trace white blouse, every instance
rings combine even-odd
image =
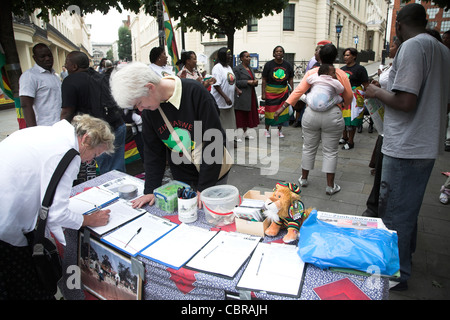
[[[63,156],[71,148],[79,150],[78,142],[73,126],[65,120],[61,120],[52,126],[37,126],[16,131],[0,143],[0,239],[1,240],[15,246],[27,246],[27,241],[24,235],[34,229],[37,219],[38,212],[52,175]],[[76,178],[81,164],[81,158],[77,155],[72,161],[59,182],[47,220],[46,236],[50,231],[61,244],[66,245],[63,228],[68,228],[78,230],[83,222],[83,216],[72,212],[68,208],[70,194],[73,182]]]

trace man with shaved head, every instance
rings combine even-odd
[[[32,68],[24,72],[19,79],[19,93],[21,106],[23,110],[25,122],[27,127],[39,125],[46,125],[51,126],[60,120],[61,106],[61,80],[53,69],[53,56],[51,51],[48,46],[42,43],[38,43],[33,48],[33,57],[35,64]]]
[[[62,84],[62,104],[61,119],[71,120],[73,116],[79,113],[89,114],[107,121],[113,129],[116,138],[115,143],[115,150],[114,154],[103,154],[95,159],[101,175],[112,170],[118,170],[122,172],[126,172],[125,161],[125,150],[126,126],[122,116],[122,112],[112,98],[110,93],[109,86],[105,87],[101,84],[109,83],[103,74],[100,74],[91,67],[89,58],[84,52],[78,51],[71,51],[66,58],[65,66],[69,74],[64,80]],[[109,104],[106,106],[103,104],[106,100]]]
[[[379,203],[379,215],[389,229],[397,231],[400,263],[400,277],[392,289],[397,290],[407,290],[407,281],[411,275],[411,260],[416,246],[417,230],[417,221],[425,190],[436,159],[443,150],[446,125],[446,116],[450,108],[450,50],[426,32],[426,12],[423,6],[414,3],[405,6],[400,10],[396,18],[396,35],[402,42],[393,61],[386,90],[371,83],[366,89],[366,98],[377,98],[386,105],[384,119],[384,137],[382,149],[383,157]]]

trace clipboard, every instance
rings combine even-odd
[[[300,296],[301,286],[303,280],[305,264],[297,253],[297,246],[273,243],[259,243],[236,286],[237,289],[256,291],[264,291],[268,293],[288,296],[297,298]]]
[[[83,215],[87,215],[104,208],[119,198],[116,194],[107,190],[96,187],[92,187],[74,196],[69,199],[69,204],[68,209],[73,212],[78,213]]]
[[[212,231],[194,226],[190,226],[184,223],[182,223],[157,241],[150,245],[139,253],[139,255],[156,262],[177,270],[184,266],[196,253],[218,233],[218,231]]]
[[[154,243],[178,226],[178,225],[164,218],[156,216],[146,212],[146,213],[122,226],[110,232],[102,237],[101,241],[106,243],[115,248],[129,255],[134,257],[145,248]]]
[[[248,260],[258,244],[261,240],[261,237],[232,232],[220,231],[217,235],[200,250],[186,265],[186,267],[192,269],[214,274],[215,275],[224,276],[232,279],[240,269],[244,263]]]
[[[146,210],[138,208],[132,208],[131,203],[125,200],[119,198],[101,207],[103,209],[107,209],[111,210],[108,224],[101,226],[95,227],[89,226],[85,227],[90,230],[97,236],[100,238],[104,235],[122,226],[147,212]]]

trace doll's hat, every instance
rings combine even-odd
[[[300,187],[294,183],[291,183],[286,182],[282,183],[277,183],[277,185],[284,186],[284,187],[288,187],[290,191],[296,193],[296,194],[300,194],[301,192]]]

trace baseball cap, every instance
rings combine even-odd
[[[328,40],[323,40],[321,41],[320,41],[316,44],[319,46],[323,46],[327,44],[331,44],[332,42]]]

